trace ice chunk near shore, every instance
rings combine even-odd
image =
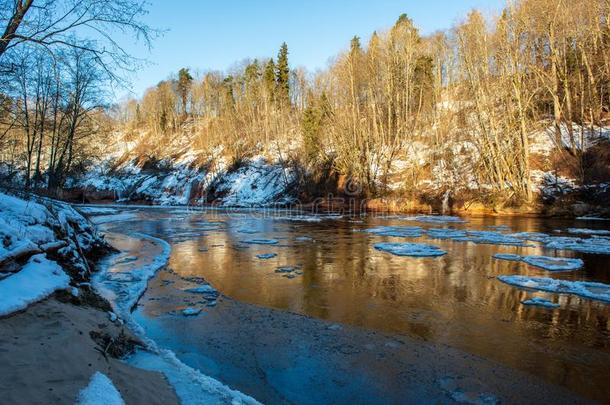
[[[90,218],[90,221],[95,224],[98,225],[114,222],[120,222],[133,220],[137,218],[137,212],[124,212],[115,214],[107,215],[94,216]]]
[[[533,298],[522,301],[521,302],[523,305],[540,306],[548,308],[559,308],[561,304],[553,303],[552,301],[539,297],[533,297]]]
[[[589,229],[587,228],[568,228],[568,233],[574,234],[595,235],[610,235],[610,230]]]
[[[518,287],[555,293],[564,294],[572,294],[587,298],[606,302],[610,302],[610,285],[596,282],[572,281],[548,278],[540,277],[532,277],[516,275],[503,275],[497,277],[498,281]]]
[[[77,400],[77,405],[124,405],[125,403],[119,392],[115,387],[110,379],[105,375],[97,371],[92,377],[87,387],[80,391]]]
[[[76,206],[77,210],[84,214],[90,215],[94,215],[113,214],[117,212],[116,208],[105,207],[89,206]]]
[[[528,256],[522,256],[515,254],[505,254],[499,253],[492,256],[496,259],[514,261],[522,261],[530,265],[550,271],[567,271],[580,269],[584,264],[583,260],[576,258],[553,257],[547,256],[536,256],[532,255]]]
[[[595,236],[593,237],[584,239],[575,237],[549,237],[545,243],[545,247],[549,249],[566,250],[571,250],[584,253],[599,254],[610,254],[610,240],[604,237]]]
[[[20,310],[24,309],[29,305],[45,298],[58,290],[69,288],[70,278],[56,262],[49,260],[42,253],[31,257],[26,264],[19,272],[0,281],[0,316],[4,316]]]
[[[260,259],[267,260],[265,259],[270,259],[275,257],[278,255],[275,253],[265,253],[261,254],[257,254],[256,257]]]
[[[182,310],[182,314],[185,316],[194,316],[199,314],[202,310],[199,308],[191,307],[189,307]]]
[[[379,226],[381,227],[371,228],[364,231],[370,233],[381,236],[402,237],[419,237],[423,235],[423,231],[421,227],[415,227],[393,226]]]
[[[432,257],[445,255],[447,252],[433,245],[410,243],[378,243],[374,245],[375,249],[393,254],[399,256],[422,257]]]
[[[279,241],[275,239],[249,239],[247,240],[242,240],[242,243],[251,244],[270,245],[274,245],[279,243]]]

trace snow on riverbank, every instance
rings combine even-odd
[[[136,367],[163,373],[174,388],[182,403],[189,404],[227,403],[238,404],[259,404],[256,400],[238,391],[233,390],[216,380],[203,374],[181,362],[172,351],[161,348],[154,341],[147,337],[142,328],[131,316],[131,310],[146,289],[149,280],[162,268],[167,264],[171,250],[170,245],[163,240],[149,235],[136,233],[131,235],[117,234],[111,235],[110,240],[122,252],[106,259],[100,265],[100,271],[92,279],[93,286],[99,293],[110,301],[119,317],[125,321],[127,325],[143,342],[147,350],[137,352],[128,359],[128,363]],[[201,286],[195,293],[216,293],[211,286]],[[200,312],[194,308],[186,311],[183,315],[192,316]]]
[[[70,279],[63,270],[56,262],[46,259],[44,255],[40,254],[31,257],[27,263],[18,273],[0,281],[0,316],[4,316],[26,308],[30,304],[46,298],[54,292],[61,289],[65,289],[69,287]]]
[[[0,192],[0,315],[7,315],[15,311],[25,309],[28,305],[43,299],[58,290],[69,288],[70,278],[84,280],[88,277],[90,269],[85,255],[91,252],[95,248],[105,248],[105,243],[86,219],[67,204],[39,197],[29,201]]]

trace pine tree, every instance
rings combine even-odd
[[[186,108],[188,97],[192,83],[193,77],[191,76],[188,68],[181,68],[178,73],[178,82],[177,84],[178,92],[180,96],[182,104],[182,112],[185,117],[187,114]]]
[[[275,90],[276,86],[275,75],[276,66],[272,57],[267,63],[263,74],[263,79],[265,87],[270,98],[273,100],[275,99]]]
[[[276,72],[277,96],[278,99],[282,104],[287,105],[290,103],[289,96],[289,78],[288,49],[287,44],[284,42],[282,45],[278,54],[278,62]]]

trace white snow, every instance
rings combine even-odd
[[[536,256],[532,255],[526,256],[522,256],[514,254],[504,254],[500,253],[494,255],[494,258],[503,260],[518,261],[522,261],[533,266],[541,268],[550,271],[567,271],[580,269],[584,264],[583,260],[576,258],[555,257],[545,256]]]
[[[503,275],[496,278],[502,282],[519,287],[562,294],[572,294],[587,298],[606,302],[610,302],[610,285],[596,282],[572,281],[539,277],[532,277],[516,275]]]
[[[381,236],[404,237],[414,237],[414,238],[422,236],[423,232],[422,228],[418,227],[391,226],[381,226],[374,228],[366,229],[365,232],[370,233]]]
[[[533,297],[533,298],[522,301],[521,302],[522,304],[527,305],[542,306],[548,308],[556,308],[560,307],[560,304],[554,303],[550,300],[539,297]]]
[[[46,259],[42,253],[31,257],[27,263],[19,272],[0,281],[0,316],[4,316],[26,308],[30,304],[42,300],[58,290],[68,288],[70,280],[64,271],[56,262]]]
[[[80,391],[77,400],[77,405],[124,405],[125,403],[119,392],[115,387],[110,379],[105,375],[97,371],[92,377],[87,387]]]
[[[424,257],[428,257],[441,256],[447,254],[444,250],[432,245],[413,243],[378,243],[374,245],[375,249],[393,254],[399,256]]]

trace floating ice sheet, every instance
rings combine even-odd
[[[370,233],[381,236],[402,237],[419,237],[423,235],[423,229],[420,227],[389,226],[388,226],[379,226],[381,227],[371,228],[364,231]]]
[[[247,240],[243,240],[242,242],[247,244],[251,244],[270,245],[274,245],[279,243],[279,241],[275,239],[249,239]]]
[[[393,254],[399,256],[424,257],[428,257],[441,256],[446,254],[446,252],[436,246],[432,245],[413,243],[378,243],[374,245],[375,249]]]
[[[540,306],[548,308],[556,308],[560,307],[560,304],[555,303],[549,300],[539,297],[533,297],[533,298],[525,300],[521,302],[523,305],[527,305]]]
[[[257,254],[256,257],[260,259],[267,260],[265,259],[270,259],[275,257],[278,255],[275,253],[265,253],[261,254]]]
[[[519,287],[555,293],[566,294],[572,294],[591,299],[598,300],[610,303],[610,285],[596,282],[572,281],[540,277],[532,277],[516,275],[504,275],[496,277],[499,281]]]
[[[401,220],[405,220],[412,221],[427,223],[465,223],[466,221],[459,217],[455,216],[430,215],[429,215],[419,215],[421,216],[407,217],[400,217]]]
[[[610,254],[610,240],[603,237],[580,238],[574,237],[549,237],[545,242],[545,246],[550,249],[567,250],[571,250],[584,253],[599,254]]]
[[[532,255],[528,256],[522,256],[515,254],[504,254],[500,253],[494,255],[494,258],[503,260],[516,261],[522,261],[533,266],[545,269],[551,271],[564,271],[580,269],[585,263],[580,259],[572,258],[541,256],[536,256]]]
[[[431,228],[426,230],[427,235],[431,238],[440,239],[447,239],[462,240],[462,239],[466,241],[467,235],[466,231],[462,230],[455,229],[441,228]]]
[[[568,228],[568,232],[572,234],[596,235],[610,235],[610,230],[591,229],[585,228]]]

